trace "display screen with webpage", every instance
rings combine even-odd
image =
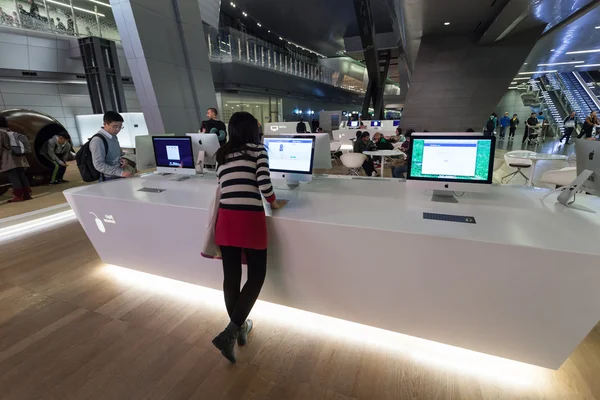
[[[163,138],[153,137],[153,144],[156,160],[156,166],[161,167],[190,168],[195,167],[191,142],[191,138],[187,137],[176,138],[178,137]]]
[[[303,173],[312,173],[313,139],[311,138],[304,139],[298,138],[264,138],[264,145],[267,150],[269,158],[269,166],[271,170],[278,171],[287,171]]]
[[[412,138],[412,156],[409,174],[409,178],[478,181],[490,181],[490,162],[493,158],[492,151],[493,145],[490,139],[426,139]]]

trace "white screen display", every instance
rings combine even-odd
[[[313,139],[285,138],[264,138],[264,145],[268,152],[270,169],[274,170],[298,172],[311,173],[311,158],[313,150]]]
[[[425,140],[425,145],[423,150],[422,167],[422,174],[428,175],[474,176],[477,162],[477,140]]]
[[[167,147],[166,145],[167,156],[169,161],[175,160],[176,161],[180,161],[181,157],[180,159],[179,147],[177,146],[168,145]]]

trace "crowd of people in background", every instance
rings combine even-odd
[[[73,18],[70,14],[65,13],[64,18],[66,25],[60,17],[52,18],[46,13],[45,16],[40,13],[39,7],[35,0],[28,0],[29,6],[28,12],[20,3],[18,6],[18,15],[15,10],[10,14],[0,7],[0,24],[9,26],[20,27],[37,30],[48,30],[75,36],[75,26]]]

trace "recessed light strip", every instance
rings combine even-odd
[[[0,229],[0,243],[6,241],[41,230],[75,219],[75,213],[71,210],[70,210],[32,220]]]
[[[105,15],[101,13],[97,13],[93,11],[73,6],[73,10],[77,10],[102,17],[105,17]],[[47,3],[50,3],[62,6],[70,9],[71,7],[70,5],[54,0],[46,0]]]
[[[537,71],[523,72],[519,72],[519,75],[538,74],[547,73],[555,73],[559,71],[557,70],[549,70],[545,71]]]
[[[582,64],[586,61],[573,61],[569,62],[564,62],[552,63],[542,64],[538,64],[539,67],[551,66],[564,65]]]
[[[587,50],[575,51],[568,52],[565,54],[584,54],[595,53],[599,53],[600,51],[600,49],[595,49],[591,50]]]
[[[87,1],[107,7],[111,8],[113,7],[109,4],[96,0],[87,0]]]
[[[517,77],[512,79],[516,81],[519,80],[528,80],[532,78],[524,77]]]
[[[586,64],[582,65],[576,65],[576,68],[593,67],[600,67],[600,64]]]

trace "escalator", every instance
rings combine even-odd
[[[569,100],[575,102],[580,110],[581,116],[588,116],[593,110],[597,110],[597,107],[594,101],[579,81],[575,75],[575,73],[559,73],[558,76],[560,80],[564,85],[566,89],[570,94],[573,100]]]
[[[592,75],[591,73],[586,71],[581,71],[583,72],[579,72],[579,74],[581,78],[585,83],[596,98],[600,103],[600,85]]]

